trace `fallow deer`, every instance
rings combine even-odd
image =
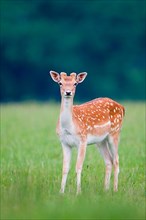
[[[65,72],[58,73],[54,71],[50,71],[50,74],[53,80],[58,83],[60,87],[61,97],[61,107],[59,119],[57,127],[57,133],[59,136],[62,145],[63,155],[63,160],[62,179],[60,192],[64,193],[65,188],[68,174],[70,166],[71,156],[71,151],[73,146],[77,147],[78,152],[76,165],[77,181],[77,194],[81,192],[81,175],[83,164],[85,157],[87,145],[96,144],[104,160],[106,169],[105,172],[105,178],[104,185],[106,190],[108,190],[110,185],[110,179],[113,166],[114,170],[114,191],[118,190],[119,159],[118,153],[118,149],[119,137],[123,119],[125,111],[123,106],[109,98],[98,98],[80,105],[73,105],[73,99],[75,94],[76,86],[84,80],[87,75],[86,71],[77,75],[76,73],[71,73],[69,77]]]

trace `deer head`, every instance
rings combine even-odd
[[[68,76],[67,75],[65,72],[61,72],[60,74],[54,71],[50,71],[50,74],[53,80],[59,84],[60,88],[61,96],[64,98],[69,98],[74,97],[77,84],[83,82],[84,79],[86,78],[87,74],[86,72],[79,73],[78,75],[75,73],[74,72],[72,73]]]

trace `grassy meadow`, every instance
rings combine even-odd
[[[7,220],[8,219],[26,219],[100,219],[145,219],[145,103],[139,102],[125,102],[126,114],[121,135],[119,150],[120,160],[119,189],[117,193],[113,193],[113,175],[111,181],[111,188],[108,192],[104,192],[103,188],[104,176],[104,163],[98,151],[94,145],[88,147],[82,175],[82,195],[76,196],[75,162],[76,158],[76,149],[73,149],[73,153],[72,162],[65,195],[61,196],[59,192],[61,180],[62,164],[62,150],[57,136],[55,132],[60,106],[52,103],[35,103],[7,104],[1,105],[1,179],[0,184],[1,189],[0,193],[1,203],[1,219]]]

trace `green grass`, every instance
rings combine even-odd
[[[120,161],[119,190],[116,194],[113,191],[113,175],[111,181],[111,188],[108,192],[104,192],[103,188],[104,174],[104,163],[96,148],[93,145],[88,148],[83,170],[82,179],[82,195],[76,196],[75,164],[76,156],[76,149],[73,149],[73,155],[71,169],[67,184],[66,192],[64,196],[59,195],[59,191],[61,179],[62,163],[62,152],[58,138],[55,132],[57,120],[59,112],[59,105],[51,104],[26,103],[24,104],[10,104],[1,106],[1,219],[94,219],[145,219],[145,151],[144,147],[145,143],[145,103],[129,103],[124,103],[126,110],[126,114],[122,131],[119,149]]]

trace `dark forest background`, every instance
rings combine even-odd
[[[0,102],[11,101],[36,100],[59,100],[59,90],[56,85],[51,79],[48,71],[53,70],[59,72],[63,71],[69,73],[74,72],[78,73],[86,71],[88,76],[82,85],[77,88],[76,100],[88,100],[95,97],[106,96],[116,99],[137,100],[145,100],[145,85],[146,25],[146,8],[144,0],[53,0],[0,0],[0,60],[1,64],[0,73]]]

